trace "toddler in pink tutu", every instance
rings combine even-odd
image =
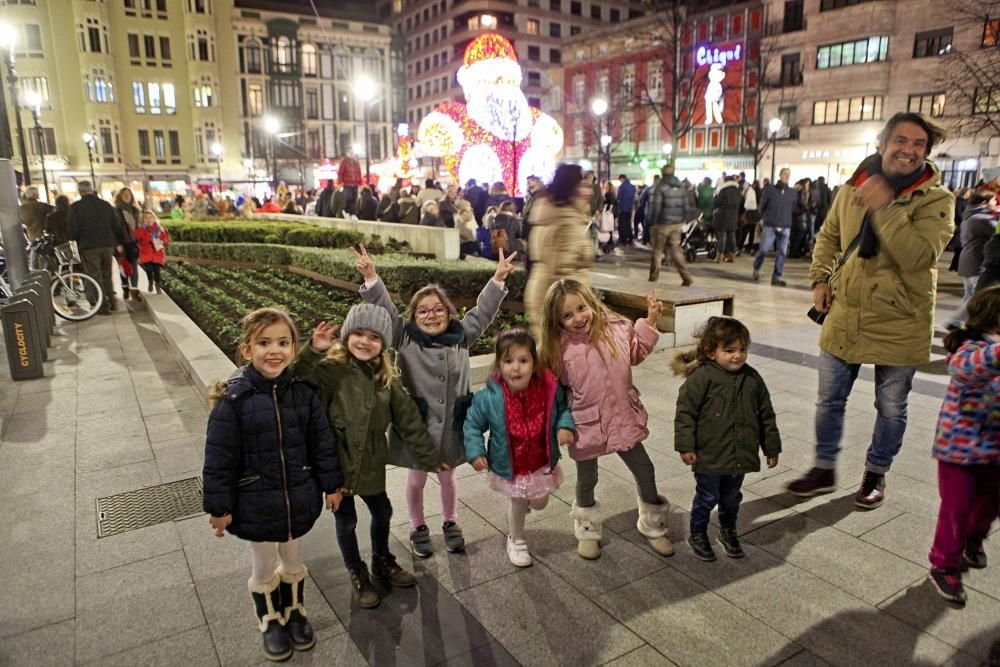
[[[539,510],[545,507],[550,493],[560,486],[562,476],[558,464],[560,456],[559,446],[572,443],[575,427],[565,396],[554,374],[540,367],[535,341],[526,329],[511,329],[500,334],[497,341],[492,376],[483,389],[476,393],[464,423],[464,441],[467,458],[477,471],[488,470],[490,487],[509,497],[507,552],[511,563],[518,567],[528,567],[533,563],[525,539],[525,517],[531,509]],[[483,438],[489,432],[488,440]]]

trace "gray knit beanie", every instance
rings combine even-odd
[[[388,311],[381,307],[373,304],[364,303],[355,305],[351,308],[342,325],[340,331],[341,340],[345,342],[351,333],[360,329],[365,329],[373,331],[380,335],[383,341],[383,347],[389,347],[392,343],[392,322]]]

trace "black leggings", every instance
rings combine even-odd
[[[147,262],[142,265],[147,277],[147,279],[150,285],[161,282],[161,265],[153,262]]]
[[[616,452],[634,476],[639,495],[643,502],[649,504],[659,504],[659,496],[655,481],[655,469],[643,445],[639,443],[630,450]],[[592,507],[595,503],[594,491],[598,481],[598,458],[576,462],[577,477],[576,492],[576,502],[579,507]]]

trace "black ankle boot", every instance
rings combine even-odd
[[[312,627],[306,617],[306,612],[303,605],[304,581],[307,575],[307,571],[304,566],[301,572],[294,574],[280,572],[280,588],[283,613],[284,625],[294,650],[302,651],[311,649],[315,645],[316,641]]]
[[[416,583],[415,576],[398,565],[394,556],[388,554],[384,556],[373,555],[372,564],[372,574],[380,583],[394,587],[413,587]]]
[[[286,660],[292,655],[292,645],[285,628],[282,624],[281,599],[279,587],[279,578],[276,572],[271,581],[262,584],[251,581],[247,583],[254,602],[256,615],[259,622],[259,628],[262,634],[264,656],[269,660],[277,662]]]
[[[734,528],[721,527],[719,533],[718,542],[723,548],[726,556],[732,558],[743,558],[745,555],[738,537],[737,530]]]
[[[706,533],[691,533],[688,539],[688,542],[695,556],[701,560],[706,561],[716,561],[716,556]]]
[[[358,566],[349,570],[351,579],[352,589],[352,601],[363,608],[372,608],[377,607],[380,603],[380,596],[370,577],[368,567],[363,563]]]

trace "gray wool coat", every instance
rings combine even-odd
[[[427,428],[440,453],[441,461],[452,468],[466,462],[466,457],[461,426],[456,431],[453,425],[456,402],[471,392],[471,372],[468,349],[483,333],[493,320],[508,291],[491,279],[477,297],[477,305],[468,311],[461,321],[465,334],[465,341],[458,345],[446,347],[423,347],[405,333],[404,327],[408,320],[400,314],[381,280],[367,288],[363,285],[360,292],[364,301],[384,307],[391,315],[393,322],[393,346],[397,351],[397,360],[401,370],[403,383],[412,396],[421,398],[427,403]],[[390,430],[390,463],[408,468],[422,470],[426,467],[414,458],[395,432]]]

